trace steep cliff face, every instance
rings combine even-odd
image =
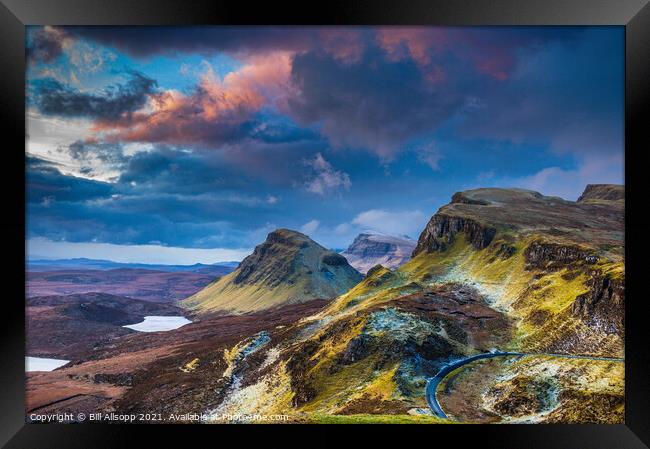
[[[617,334],[623,338],[625,318],[624,313],[625,284],[623,275],[615,276],[598,270],[594,270],[590,273],[591,277],[587,284],[589,291],[576,297],[572,307],[572,312],[590,326],[595,327],[609,334]]]
[[[375,265],[382,265],[387,268],[392,269],[397,268],[410,259],[410,256],[417,243],[410,238],[394,236],[376,233],[362,233],[357,236],[353,242],[342,254],[352,266],[362,273],[365,273]]]
[[[593,250],[585,247],[566,243],[565,244],[536,240],[528,245],[524,252],[526,262],[529,268],[546,268],[561,267],[576,262],[584,262],[590,264],[596,263],[598,259]]]
[[[347,291],[361,280],[361,274],[348,264],[344,257],[326,249],[301,233],[285,229],[279,229],[269,234],[265,242],[257,246],[252,254],[243,260],[239,267],[232,273],[213,283],[181,303],[186,307],[201,312],[217,312],[236,313],[256,311],[285,304],[304,302],[309,300],[333,298]]]
[[[586,187],[582,195],[578,198],[577,202],[583,203],[592,200],[619,201],[624,200],[625,194],[624,186],[620,185],[602,184],[588,184]]]
[[[624,207],[622,186],[602,185],[589,185],[578,202],[568,201],[561,198],[544,196],[537,192],[519,189],[508,189],[486,188],[455,193],[450,203],[440,208],[431,219],[420,236],[412,257],[424,253],[445,251],[452,244],[457,234],[463,233],[476,250],[486,248],[499,235],[517,239],[532,235],[543,236],[546,243],[533,246],[529,251],[530,263],[584,257],[603,250],[613,251],[615,256],[622,254]],[[591,252],[579,248],[589,247]]]
[[[461,232],[465,233],[468,240],[476,249],[482,249],[486,247],[490,244],[496,233],[496,228],[481,224],[475,220],[467,218],[451,216],[439,213],[433,216],[418,240],[416,247],[412,254],[412,258],[423,252],[444,251],[454,242],[454,237]]]

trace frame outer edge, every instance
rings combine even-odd
[[[21,4],[20,0],[2,0],[0,4],[0,34],[3,44],[0,48],[0,60],[5,63],[1,82],[0,100],[5,108],[0,108],[0,117],[20,140],[24,139],[21,123],[15,117],[24,117],[24,103],[21,99],[24,89],[24,22],[48,23],[48,17],[60,18],[62,13],[45,7],[46,1],[28,0]],[[631,0],[618,3],[614,1],[608,2],[611,10],[619,10],[613,17],[620,18],[621,10],[631,16],[626,20],[611,19],[602,23],[626,23],[626,154],[634,151],[637,157],[647,158],[644,154],[648,149],[632,146],[632,139],[639,143],[649,141],[644,135],[643,112],[647,112],[649,97],[646,84],[650,76],[650,62],[646,48],[650,42],[650,7],[647,0]],[[626,370],[626,426],[644,442],[650,441],[650,430],[646,421],[650,399],[647,377],[634,377],[631,370]],[[24,374],[2,369],[0,375],[3,402],[15,401],[22,405],[17,414],[5,409],[0,416],[0,446],[24,426]],[[626,313],[630,334],[642,339],[635,345],[636,372],[641,373],[650,365],[650,355],[643,339],[642,304],[640,299],[635,306],[630,300]],[[1,330],[3,346],[0,358],[3,367],[12,366],[16,358],[24,356],[23,342],[14,341],[16,336],[24,333],[24,320],[18,322],[9,323]],[[626,238],[636,243],[626,248],[626,257],[634,252],[636,260],[648,254],[649,243],[643,241],[643,232],[648,229],[649,221],[626,223]],[[632,192],[627,187],[630,177],[641,181],[646,164],[639,164],[635,167],[626,165],[626,207],[637,210],[645,205],[643,192]],[[105,8],[92,9],[98,5],[94,0],[88,0],[84,7],[76,10],[69,22],[110,23],[102,18]],[[643,267],[625,267],[628,271],[628,284],[637,284],[637,279],[643,279]],[[503,22],[517,22],[534,24],[529,15],[519,16],[501,12]],[[589,2],[572,2],[568,17],[581,12],[589,14]],[[11,221],[6,215],[2,220],[2,230],[12,233],[25,224]],[[536,22],[565,22],[559,15],[545,13]],[[462,23],[455,14],[441,14],[434,21]],[[627,386],[636,382],[641,389],[630,396]],[[164,13],[160,19],[155,16],[153,22],[175,22]],[[23,85],[17,99],[9,89]],[[14,162],[14,158],[24,161],[23,156],[16,156],[9,151],[5,154]],[[602,12],[603,1],[592,2],[598,5],[596,17]],[[587,15],[585,19],[571,22],[577,24],[587,22],[594,15]],[[143,16],[143,10],[132,10],[134,16]],[[16,289],[11,287],[9,298],[15,297]],[[473,16],[469,21],[477,24],[482,21]],[[432,19],[429,15],[418,19],[424,22]],[[399,14],[396,21],[404,21],[404,14]],[[481,20],[488,23],[492,17],[488,15]],[[554,0],[552,10],[557,11],[557,4]],[[222,20],[227,21],[231,19],[226,13]],[[164,7],[168,14],[173,14],[169,8]],[[6,192],[16,192],[15,186]],[[340,19],[345,22],[345,13]],[[10,181],[2,180],[8,186]]]
[[[0,354],[0,401],[4,404],[15,404],[15,406],[4,407],[0,413],[0,445],[4,444],[25,425],[24,408],[25,375],[24,370],[24,334],[25,330],[24,311],[24,271],[21,286],[15,277],[2,284],[6,286],[3,296],[4,305],[2,317],[3,324],[0,328],[0,339],[2,350]],[[0,4],[0,65],[2,72],[0,79],[0,122],[3,126],[3,166],[7,168],[24,166],[24,155],[16,146],[24,145],[25,132],[24,123],[24,82],[24,37],[25,27],[20,21],[4,4]],[[11,251],[5,253],[5,264],[19,267],[20,261],[24,261],[24,242],[20,242],[18,236],[24,233],[24,173],[13,172],[0,175],[3,196],[7,201],[7,209],[0,217],[0,231],[4,237],[2,249]],[[8,270],[3,270],[4,280]],[[23,186],[16,186],[22,180]],[[16,359],[21,361],[16,366]]]
[[[626,346],[625,389],[626,393],[625,416],[626,425],[646,445],[650,444],[649,406],[650,402],[650,382],[646,371],[650,363],[650,352],[646,338],[647,313],[644,309],[647,303],[642,292],[646,291],[647,265],[643,261],[650,252],[650,244],[647,238],[650,221],[644,214],[647,210],[647,186],[648,148],[647,118],[650,101],[648,82],[650,78],[650,4],[646,4],[644,8],[635,15],[626,26],[626,134],[625,149],[626,158],[625,171],[626,199],[626,241],[625,254],[626,259],[638,261],[636,265],[626,266],[626,290],[637,292],[636,297],[629,298],[626,302]],[[631,189],[629,185],[635,185],[641,189]],[[632,153],[636,161],[632,165]]]
[[[305,8],[296,10],[290,3],[258,3],[255,8],[260,10],[255,19],[248,14],[240,14],[229,0],[198,0],[184,2],[177,0],[157,0],[156,13],[151,15],[146,3],[120,0],[0,0],[26,25],[143,25],[258,24],[260,16],[265,18],[263,23],[312,25],[345,24],[412,24],[453,26],[490,25],[625,25],[647,4],[649,0],[549,0],[543,1],[499,0],[409,0],[405,2],[386,0],[332,0],[320,3],[318,8]],[[288,10],[304,18],[298,23],[290,20]]]

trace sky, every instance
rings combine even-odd
[[[417,238],[431,216],[458,191],[481,187],[519,187],[575,201],[588,183],[624,183],[624,30],[620,27],[37,27],[27,27],[26,115],[27,245],[28,258],[84,257],[129,262],[186,263],[240,260],[277,227],[302,231],[327,248],[345,249],[359,232],[372,231]]]

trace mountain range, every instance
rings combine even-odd
[[[73,258],[69,259],[31,259],[27,261],[27,270],[31,272],[42,271],[65,270],[81,270],[85,269],[94,270],[111,270],[128,268],[129,269],[143,269],[156,271],[173,272],[191,272],[219,276],[226,274],[237,266],[240,262],[221,262],[213,264],[204,264],[198,263],[190,265],[176,265],[156,264],[134,263],[125,263],[106,260],[83,258]]]

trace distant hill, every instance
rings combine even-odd
[[[333,298],[347,291],[359,282],[362,277],[360,273],[350,266],[344,257],[323,247],[305,235],[295,231],[284,229],[279,229],[268,234],[266,241],[256,247],[253,253],[245,259],[235,271],[197,293],[182,303],[187,307],[203,312],[216,311],[241,313],[259,310],[286,304],[300,303],[314,299]]]
[[[160,271],[137,268],[121,268],[104,270],[88,269],[67,269],[62,267],[55,270],[27,272],[26,292],[28,297],[48,295],[63,295],[80,294],[94,292],[107,293],[150,301],[170,303],[187,297],[195,293],[224,274],[231,272],[232,268],[222,267],[218,270],[203,272],[179,271]]]
[[[405,236],[394,236],[371,232],[367,232],[358,235],[353,242],[346,250],[341,253],[355,269],[365,274],[373,267],[377,265],[381,265],[389,269],[393,269],[397,268],[409,260],[412,253],[416,245],[415,241]]]
[[[70,259],[36,259],[27,261],[27,271],[49,271],[65,269],[84,270],[82,269],[95,270],[110,270],[122,268],[143,269],[170,272],[190,272],[206,274],[212,274],[216,276],[221,276],[227,274],[233,270],[238,266],[239,262],[234,261],[230,262],[221,262],[213,264],[174,265],[156,264],[132,263],[124,263],[107,260],[80,258],[74,258]]]

